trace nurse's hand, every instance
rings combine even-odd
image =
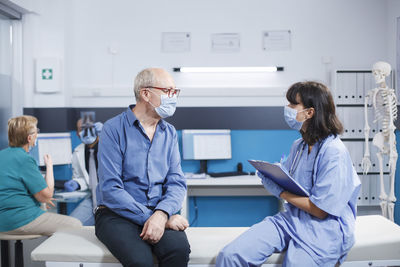
[[[48,167],[52,167],[53,165],[52,159],[50,155],[46,154],[45,156],[44,154],[44,162],[47,168]]]
[[[270,193],[278,198],[280,198],[280,194],[284,191],[282,187],[281,187],[269,178],[265,176],[261,173],[258,170],[256,173],[261,179],[264,186]]]
[[[188,221],[182,216],[178,214],[177,214],[170,217],[166,224],[166,228],[171,229],[177,231],[182,231],[186,229],[189,225]]]

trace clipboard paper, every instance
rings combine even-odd
[[[274,164],[263,161],[257,160],[248,160],[249,163],[265,176],[269,178],[280,186],[285,190],[297,195],[302,196],[308,197],[309,193],[295,180],[289,175],[287,171],[278,164]]]

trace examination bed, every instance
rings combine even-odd
[[[31,256],[33,261],[45,261],[47,267],[53,267],[57,266],[62,267],[70,266],[83,267],[113,267],[122,266],[111,254],[108,250],[96,237],[94,233],[94,227],[85,227],[79,230],[60,232],[56,233],[45,241],[32,252]],[[368,216],[358,216],[356,223],[356,243],[349,253],[345,263],[341,266],[400,266],[400,226],[378,215],[372,215]],[[227,244],[247,229],[246,227],[190,227],[186,232],[191,246],[191,250],[189,266],[213,266],[218,252]],[[278,253],[272,255],[263,266],[280,266],[284,255]]]

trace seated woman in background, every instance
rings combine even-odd
[[[28,154],[29,150],[35,145],[38,133],[37,124],[37,118],[30,116],[22,116],[13,118],[8,121],[8,135],[9,147],[0,151],[0,232],[7,234],[39,234],[48,236],[61,229],[75,227],[81,227],[81,222],[74,218],[67,216],[54,213],[46,212],[40,208],[40,203],[45,203],[54,206],[52,200],[54,188],[53,164],[50,155],[45,155],[44,159],[46,166],[46,174],[44,179],[33,157]]]

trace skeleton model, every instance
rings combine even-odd
[[[365,120],[365,126],[364,130],[365,138],[365,151],[362,163],[364,174],[367,174],[371,166],[368,140],[370,128],[368,124],[367,108],[369,103],[371,103],[375,112],[375,118],[374,122],[379,122],[382,126],[382,132],[378,132],[373,138],[372,144],[378,148],[378,152],[376,153],[379,164],[380,172],[380,193],[379,197],[382,211],[382,215],[393,221],[394,219],[394,207],[396,199],[394,191],[394,185],[396,166],[398,155],[396,148],[396,141],[394,132],[395,128],[394,122],[397,118],[397,101],[394,89],[390,89],[386,84],[385,78],[390,75],[391,67],[387,62],[378,62],[373,65],[372,72],[378,87],[369,91],[365,98],[364,110]],[[383,155],[388,155],[389,159],[389,174],[390,178],[389,189],[389,195],[387,195],[384,185],[383,174]]]

